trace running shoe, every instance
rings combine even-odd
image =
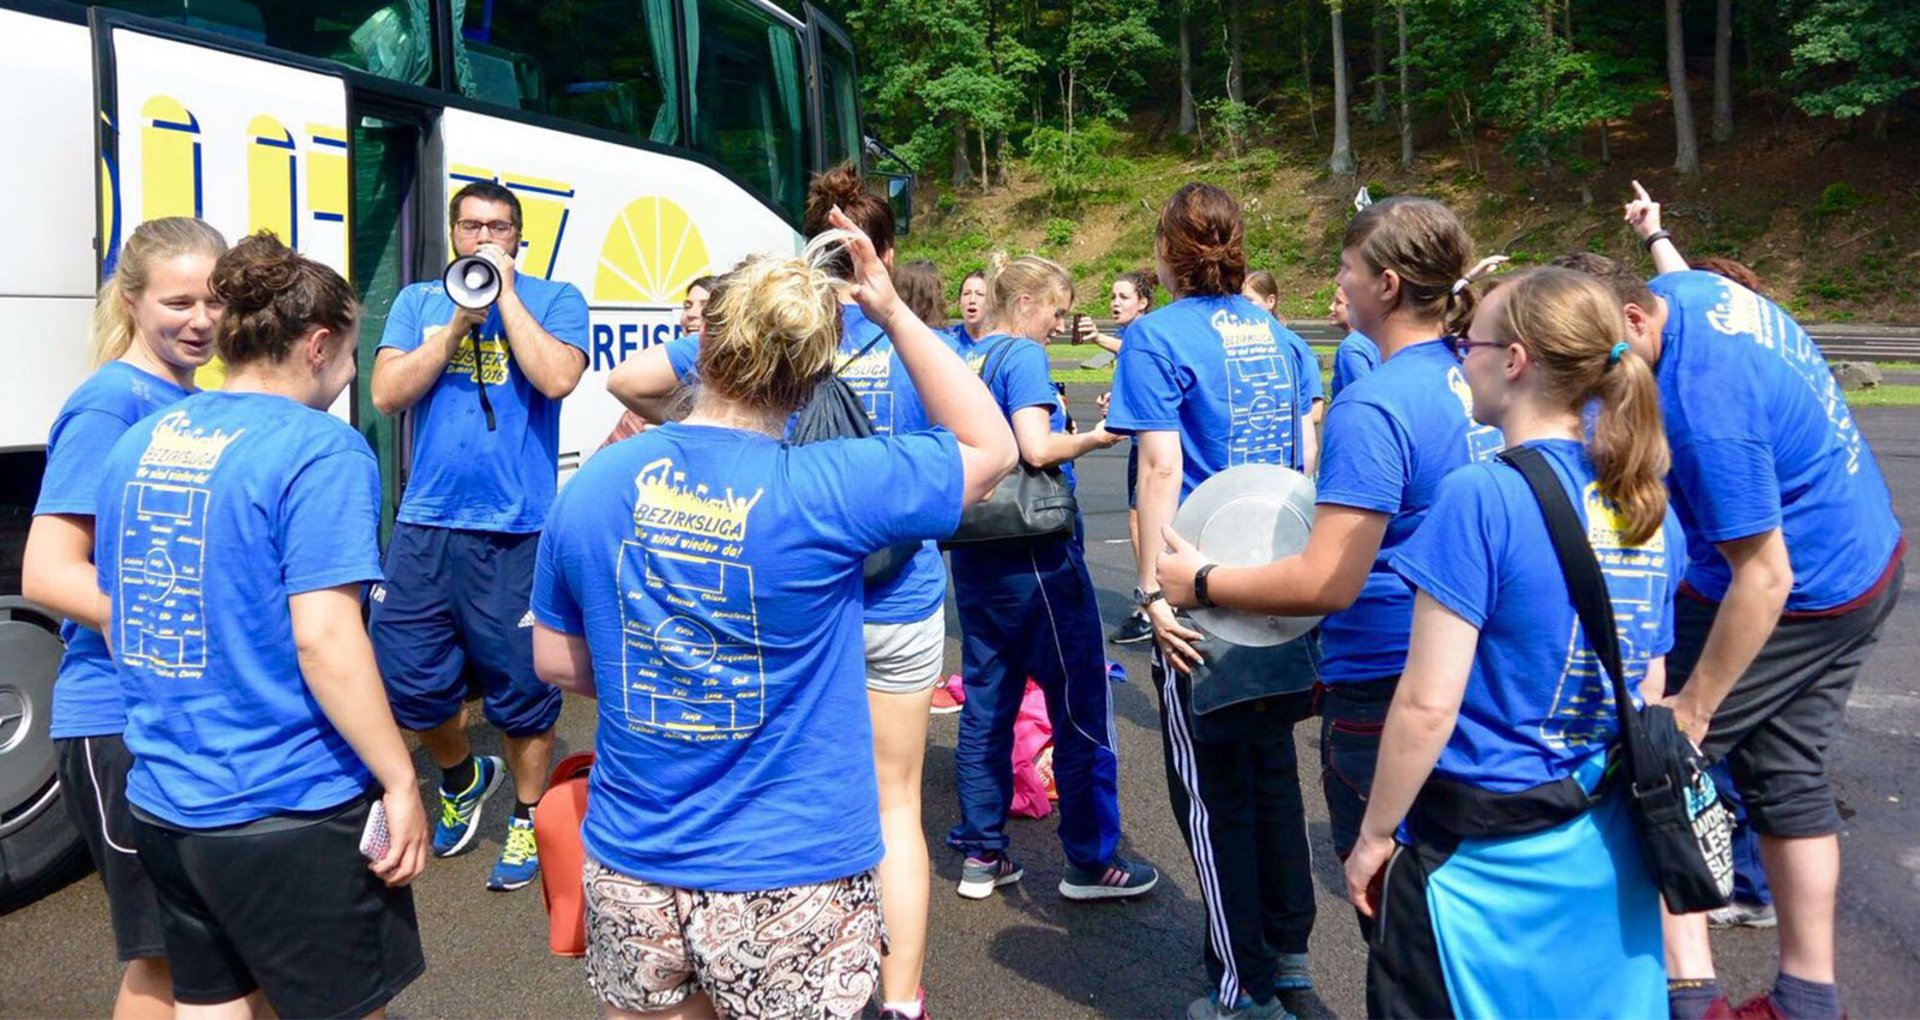
[[[1733,901],[1728,906],[1708,911],[1708,920],[1711,926],[1717,928],[1745,927],[1756,928],[1775,928],[1779,922],[1773,905],[1762,905]]]
[[[460,853],[468,847],[476,833],[483,803],[500,785],[506,773],[503,759],[497,756],[480,756],[475,759],[475,778],[466,790],[457,793],[440,788],[441,814],[434,831],[433,848],[436,856],[447,857]]]
[[[1108,641],[1117,644],[1129,644],[1142,642],[1151,639],[1153,635],[1153,628],[1151,623],[1144,615],[1136,613],[1131,615],[1111,632]]]
[[[1249,996],[1242,993],[1232,1009],[1224,1010],[1220,1007],[1218,992],[1214,991],[1191,1002],[1187,1012],[1188,1020],[1298,1020],[1284,1006],[1277,996],[1266,1003],[1257,1003]]]
[[[1131,862],[1117,853],[1102,868],[1084,869],[1069,863],[1057,888],[1062,896],[1074,900],[1094,900],[1133,897],[1149,891],[1157,884],[1159,873],[1149,864]]]
[[[511,891],[529,884],[539,871],[539,858],[532,820],[511,817],[503,849],[487,883],[487,889],[495,891]]]
[[[952,675],[943,680],[934,688],[930,712],[936,716],[960,712],[965,701],[964,688],[959,675]]]
[[[907,1013],[898,1009],[890,1008],[883,1005],[878,1014],[879,1020],[912,1020]],[[916,1002],[918,1009],[916,1016],[917,1020],[930,1020],[926,1007],[926,998],[924,986],[917,991]]]
[[[1005,852],[989,851],[983,856],[968,856],[963,864],[962,877],[957,889],[958,895],[972,899],[985,899],[998,887],[1018,882],[1023,876],[1023,869]]]

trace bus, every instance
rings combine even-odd
[[[133,225],[163,215],[200,215],[233,239],[262,228],[344,273],[364,305],[359,381],[334,410],[360,428],[380,458],[388,523],[406,479],[408,422],[375,411],[366,384],[390,303],[405,284],[438,277],[450,258],[446,198],[468,181],[493,180],[517,193],[525,214],[518,271],[576,284],[592,308],[588,374],[563,405],[559,443],[563,478],[605,438],[622,411],[603,386],[610,369],[635,352],[673,338],[687,283],[756,252],[800,249],[799,222],[810,173],[885,150],[864,135],[853,48],[846,31],[808,4],[797,14],[759,0],[0,0],[0,77],[11,99],[0,101],[0,188],[9,198],[8,242],[0,246],[0,352],[0,868],[0,910],[27,900],[76,871],[86,855],[61,806],[47,711],[62,646],[51,614],[20,597],[21,556],[44,465],[47,431],[64,398],[85,378],[92,299]],[[908,222],[912,180],[908,174],[876,174]]]

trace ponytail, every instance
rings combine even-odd
[[[93,313],[90,341],[90,364],[93,369],[125,356],[134,339],[135,328],[131,304],[146,292],[154,267],[161,261],[183,255],[200,254],[217,259],[228,250],[224,237],[205,221],[190,217],[165,217],[142,222],[119,248],[115,271],[100,287]]]
[[[1618,511],[1626,544],[1638,546],[1650,540],[1662,525],[1669,502],[1665,480],[1671,457],[1664,433],[1658,390],[1650,365],[1627,346],[1627,326],[1621,306],[1607,286],[1580,271],[1545,267],[1529,270],[1503,282],[1490,334],[1498,343],[1523,346],[1541,377],[1544,392],[1577,413],[1597,403],[1586,451],[1594,464],[1598,491]]]
[[[1003,253],[996,253],[991,257],[986,279],[988,295],[987,323],[1004,329],[1010,325],[1008,319],[1019,297],[1025,295],[1036,301],[1056,297],[1070,297],[1073,291],[1071,275],[1059,264],[1043,257],[1031,255],[1009,258]]]

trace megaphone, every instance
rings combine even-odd
[[[442,276],[447,295],[460,307],[473,310],[489,308],[496,300],[502,288],[499,273],[491,262],[478,254],[454,259]]]

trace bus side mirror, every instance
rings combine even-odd
[[[884,183],[885,194],[892,207],[896,222],[896,233],[903,235],[910,233],[913,208],[913,193],[915,178],[910,174],[881,173],[874,175],[876,179]]]

